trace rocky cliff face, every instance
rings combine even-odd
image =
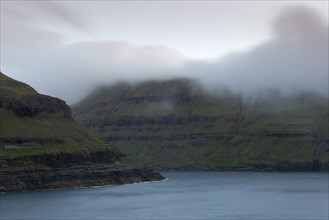
[[[152,171],[144,167],[131,164],[125,159],[124,155],[109,149],[100,149],[93,152],[76,152],[68,153],[62,152],[50,154],[42,154],[18,157],[11,159],[3,159],[1,162],[0,174],[1,178],[0,185],[0,191],[16,191],[25,190],[48,189],[65,188],[78,187],[95,186],[113,184],[120,184],[147,181],[162,180],[163,178],[160,174]]]
[[[0,107],[13,112],[19,117],[34,117],[40,114],[53,114],[51,115],[57,114],[58,117],[64,117],[68,119],[72,119],[71,110],[67,104],[62,100],[48,96],[44,95],[37,94],[29,95],[23,97],[17,100],[13,100],[3,96],[6,94],[2,93],[0,98],[1,102],[0,103]]]
[[[26,84],[12,79],[1,73],[0,80],[0,107],[13,112],[20,117],[34,117],[40,114],[59,114],[59,117],[63,116],[72,119],[71,115],[71,111],[64,101],[57,98],[39,94],[31,87]]]
[[[129,162],[123,153],[118,152],[112,145],[107,144],[96,135],[92,133],[72,119],[71,109],[63,100],[39,94],[30,86],[12,79],[0,73],[0,170],[0,191],[9,191],[60,188],[138,182],[164,179],[160,174]]]
[[[110,142],[119,144],[122,150],[133,160],[156,168],[195,169],[220,169],[295,170],[316,170],[327,169],[328,143],[328,99],[320,94],[301,92],[295,94],[283,95],[275,91],[267,91],[260,95],[247,98],[225,91],[214,94],[210,94],[202,90],[195,81],[185,79],[147,82],[135,85],[131,85],[123,83],[100,89],[73,107],[73,116],[85,126],[97,132]]]

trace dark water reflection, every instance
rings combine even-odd
[[[1,195],[1,214],[0,219],[132,219],[295,219],[328,219],[328,173],[264,173],[242,172],[165,172],[161,173],[169,179],[164,181],[147,183],[67,190],[7,193]]]

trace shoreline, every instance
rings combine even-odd
[[[152,180],[136,182],[131,182],[116,184],[97,185],[85,186],[70,187],[60,188],[39,189],[26,190],[10,191],[0,191],[0,195],[2,194],[11,193],[30,192],[40,192],[57,191],[70,190],[89,189],[98,188],[111,187],[127,185],[132,184],[145,184],[150,183],[167,181],[168,179],[169,178],[165,178],[161,180]]]
[[[0,176],[2,177],[0,183],[0,192],[6,192],[42,190],[50,190],[70,188],[92,187],[110,185],[119,185],[143,182],[152,181],[156,181],[166,179],[159,173],[143,167],[129,167],[125,166],[115,169],[109,165],[102,165],[104,166],[93,167],[89,168],[85,166],[81,166],[74,169],[64,169],[66,168],[59,169],[41,170],[43,169],[36,170],[2,171]]]
[[[194,168],[196,167],[188,168],[166,168],[152,167],[148,167],[148,168],[153,170],[156,172],[173,172],[171,171],[178,172],[228,172],[266,172],[270,173],[274,172],[283,173],[328,173],[329,169],[311,170],[291,169],[284,169],[264,168],[266,169],[254,168],[250,167],[244,168]]]

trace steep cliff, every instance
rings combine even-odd
[[[276,91],[265,91],[261,94],[248,97],[242,97],[225,90],[214,93],[205,92],[197,82],[189,79],[176,79],[164,81],[149,81],[133,85],[126,83],[121,83],[99,89],[73,107],[73,116],[85,126],[95,131],[112,143],[117,143],[122,151],[126,153],[130,159],[152,167],[163,168],[192,169],[202,169],[293,170],[317,170],[328,169],[328,98],[312,92],[300,92],[288,95],[283,95]]]
[[[21,82],[11,79],[0,72],[0,178],[0,191],[7,191],[84,186],[124,183],[164,179],[161,175],[145,168],[131,164],[116,148],[100,139],[97,135],[89,131],[77,122],[73,120],[70,107],[62,100],[48,96],[39,94],[31,87]]]

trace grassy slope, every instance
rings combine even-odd
[[[13,96],[11,98],[15,99],[23,97],[29,95],[37,94],[36,90],[33,89],[33,88],[26,84],[13,79],[7,76],[0,72],[0,88],[2,93],[6,92],[11,93],[9,94]]]
[[[106,147],[111,147],[97,136],[97,135],[89,131],[71,118],[64,117],[60,114],[41,113],[33,117],[22,117],[17,115],[12,111],[2,105],[0,108],[0,136],[2,143],[0,140],[0,154],[7,158],[12,158],[16,156],[39,154],[63,151],[68,152],[86,150],[95,150]],[[21,82],[12,79],[4,74],[0,73],[0,79],[1,101],[4,102],[18,103],[22,98],[29,96],[38,96],[38,93],[31,87]],[[20,149],[2,149],[6,145],[17,145],[23,147]],[[61,140],[56,142],[51,140]],[[16,141],[20,139],[24,141]]]
[[[191,81],[184,79],[160,82],[154,81],[132,86],[125,84],[119,84],[99,90],[73,108],[75,118],[104,137],[111,139],[120,137],[116,141],[132,160],[140,162],[150,166],[171,167],[241,167],[268,164],[272,165],[285,161],[293,163],[311,163],[314,159],[326,163],[329,155],[325,150],[328,140],[328,99],[317,94],[309,93],[301,93],[289,96],[284,96],[273,92],[261,97],[242,100],[239,96],[226,92],[215,95],[210,95],[203,92],[198,85]],[[168,121],[151,123],[141,117],[161,118],[168,117]],[[173,117],[183,121],[173,122]],[[190,117],[204,118],[194,120]],[[133,123],[134,119],[140,122]]]

